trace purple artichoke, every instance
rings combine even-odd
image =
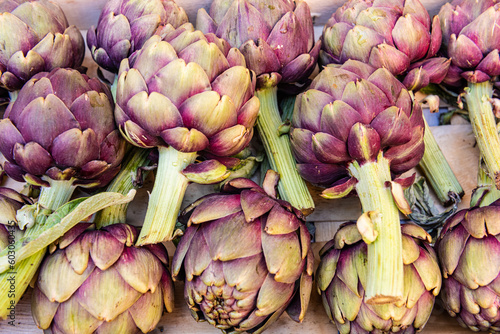
[[[101,13],[96,27],[92,26],[87,33],[87,42],[93,58],[98,65],[112,72],[117,73],[122,60],[126,58],[143,47],[144,43],[154,34],[163,36],[168,24],[176,28],[183,24],[188,22],[188,18],[183,8],[179,7],[173,0],[111,0],[106,3]]]
[[[309,7],[305,1],[277,0],[268,1],[250,0],[236,0],[232,1],[220,0],[213,0],[208,14],[203,8],[199,9],[196,22],[197,28],[206,33],[213,33],[229,42],[231,46],[239,48],[244,56],[248,67],[255,72],[257,76],[276,73],[279,81],[283,83],[304,82],[315,68],[321,42],[314,42],[314,34],[312,20]]]
[[[74,26],[69,26],[65,16],[60,7],[54,2],[46,0],[0,0],[0,45],[0,86],[10,91],[18,90],[36,73],[52,70],[59,67],[77,67],[81,65],[84,57],[85,47],[83,38],[79,30]]]
[[[7,174],[15,180],[27,182],[44,187],[39,203],[53,211],[70,197],[73,189],[77,185],[89,187],[105,185],[118,172],[125,148],[125,142],[121,137],[114,121],[112,100],[108,87],[96,79],[91,79],[75,70],[69,69],[56,69],[49,73],[45,72],[35,75],[21,90],[17,100],[9,106],[0,124],[0,151],[7,160],[4,167]],[[66,198],[53,207],[50,203],[54,198],[50,199],[44,196],[44,191],[53,187],[51,196]]]
[[[152,36],[136,54],[122,62],[117,83],[116,119],[122,133],[129,142],[142,148],[159,147],[158,171],[143,229],[139,238],[139,243],[155,243],[173,238],[175,223],[188,180],[185,175],[190,175],[190,180],[205,183],[218,182],[228,176],[225,166],[216,161],[217,157],[226,157],[236,154],[247,146],[253,134],[253,128],[259,109],[259,100],[253,96],[255,88],[255,75],[245,67],[245,61],[240,52],[212,34],[203,34],[188,23],[176,29],[167,24],[163,39],[159,36]],[[211,158],[199,164],[192,165],[196,158],[206,154]]]
[[[220,329],[225,333],[242,332],[260,333],[267,328],[286,310],[293,320],[300,322],[303,318],[309,301],[312,284],[312,275],[314,259],[310,246],[311,238],[300,212],[284,201],[276,199],[275,183],[277,174],[269,170],[262,188],[251,180],[242,178],[234,179],[225,184],[222,193],[205,196],[196,201],[185,210],[180,217],[188,226],[176,249],[172,264],[172,272],[174,280],[185,279],[185,299],[194,318],[198,321],[205,320]]]
[[[138,234],[133,226],[122,224],[109,225],[99,230],[85,230],[90,224],[83,223],[76,226],[60,239],[57,250],[46,257],[41,266],[32,297],[32,313],[37,326],[45,330],[49,329],[54,333],[135,333],[152,331],[159,322],[165,306],[169,313],[173,308],[173,284],[168,271],[168,253],[162,244],[139,247],[133,247]]]
[[[445,308],[451,316],[455,317],[461,325],[475,331],[500,332],[500,289],[498,284],[500,280],[500,259],[497,255],[500,251],[500,243],[498,239],[500,232],[500,201],[498,200],[488,206],[461,210],[447,220],[439,236],[435,246],[442,269],[443,279],[443,289],[441,295]]]
[[[435,299],[440,290],[442,281],[439,267],[434,249],[430,246],[431,238],[421,227],[413,224],[405,224],[401,226],[403,237],[403,253],[405,282],[404,287],[404,298],[401,302],[389,305],[377,305],[367,304],[364,300],[365,291],[367,283],[367,247],[357,229],[356,224],[349,223],[340,227],[334,238],[326,244],[320,251],[321,260],[316,273],[316,279],[318,290],[322,297],[325,309],[329,317],[335,324],[341,334],[356,333],[362,334],[375,333],[414,333],[422,330],[430,316],[434,305]]]
[[[440,83],[447,73],[450,63],[448,59],[440,57],[434,58],[440,47],[442,35],[438,16],[433,17],[432,24],[428,13],[419,0],[380,1],[368,0],[350,0],[337,10],[331,17],[324,28],[322,36],[322,49],[320,53],[320,62],[325,65],[332,63],[341,64],[350,59],[362,61],[378,68],[385,67],[395,76],[409,72],[404,81],[407,88],[417,90],[431,83]]]

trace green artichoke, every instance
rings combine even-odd
[[[370,305],[364,300],[367,283],[367,247],[357,229],[356,224],[348,223],[339,228],[334,238],[326,244],[320,251],[321,260],[316,273],[316,279],[318,290],[322,297],[324,307],[329,317],[335,324],[341,334],[354,333],[414,333],[422,330],[430,316],[434,305],[435,299],[441,288],[441,274],[434,249],[430,246],[431,238],[421,227],[413,224],[405,224],[401,226],[403,242],[404,280],[404,298],[398,303],[382,305]]]
[[[498,284],[500,280],[500,259],[497,255],[500,251],[500,243],[497,239],[500,233],[500,199],[488,206],[482,207],[473,207],[459,211],[447,220],[436,242],[435,248],[439,259],[443,276],[443,288],[441,296],[445,308],[451,316],[455,317],[461,325],[475,331],[500,332],[500,289]]]
[[[277,102],[277,87],[279,83],[282,90],[288,90],[293,87],[292,93],[304,88],[308,78],[316,67],[321,41],[314,42],[314,29],[309,7],[305,1],[285,0],[264,1],[260,0],[214,0],[208,14],[203,8],[199,9],[197,16],[197,28],[207,33],[212,33],[227,40],[233,47],[237,47],[244,56],[248,67],[257,74],[257,88],[256,95],[262,103],[257,123],[257,128],[264,145],[271,168],[280,174],[280,180],[278,186],[280,196],[307,215],[314,211],[314,202],[305,183],[293,167],[294,162],[288,135],[280,131],[282,120]]]
[[[87,44],[96,63],[105,69],[114,73],[118,72],[121,61],[142,48],[146,40],[155,34],[163,36],[165,27],[169,24],[176,28],[189,21],[186,12],[172,0],[113,0],[105,3],[96,27],[92,26],[87,33]]]
[[[460,90],[464,90],[470,120],[480,151],[488,170],[490,177],[495,180],[497,189],[500,189],[500,139],[497,132],[495,118],[491,101],[493,97],[493,83],[500,74],[500,59],[499,55],[500,41],[500,31],[498,23],[500,19],[500,5],[493,0],[456,0],[442,6],[439,14],[443,33],[443,46],[442,51],[452,59],[452,64],[443,83]]]
[[[296,168],[304,178],[312,183],[330,187],[321,194],[327,198],[340,198],[355,190],[361,201],[363,211],[369,215],[363,236],[368,241],[369,281],[366,293],[371,303],[396,302],[403,298],[403,266],[401,238],[398,207],[405,214],[412,212],[402,193],[402,186],[407,186],[413,179],[393,181],[392,176],[406,172],[419,162],[424,152],[424,122],[420,105],[398,80],[385,68],[376,69],[359,61],[349,60],[341,66],[328,66],[314,79],[308,89],[297,96],[292,119],[291,140],[292,148],[298,163]]]
[[[434,57],[440,48],[442,35],[439,19],[436,15],[431,22],[430,16],[419,0],[380,1],[368,0],[350,0],[338,9],[331,17],[323,29],[322,40],[322,49],[320,53],[320,60],[323,66],[331,63],[341,64],[350,59],[362,61],[378,68],[383,67],[388,69],[394,75],[407,74],[403,82],[408,89],[417,90],[431,83],[440,83],[445,76],[450,65],[450,61],[443,57]]]
[[[42,72],[36,75],[22,88],[16,101],[7,108],[4,118],[0,120],[0,151],[7,160],[4,166],[6,173],[16,181],[26,182],[43,187],[39,202],[46,209],[55,210],[69,199],[76,186],[93,187],[106,185],[118,172],[125,149],[125,142],[121,137],[119,131],[114,122],[112,98],[107,86],[96,79],[92,79],[72,69],[55,69],[50,72]]]
[[[150,332],[155,328],[161,317],[164,307],[171,313],[173,306],[173,286],[168,269],[168,255],[164,246],[160,244],[141,247],[133,247],[137,237],[136,228],[125,224],[108,225],[99,230],[86,229],[90,224],[81,222],[60,239],[57,250],[45,258],[36,281],[32,299],[32,314],[37,326],[43,329],[49,329],[54,333],[124,333]]]
[[[10,91],[18,90],[36,73],[52,70],[59,67],[77,67],[81,65],[84,57],[85,47],[83,38],[78,28],[73,25],[69,27],[65,16],[58,4],[48,0],[37,0],[33,1],[21,0],[0,0],[0,46],[0,86]]]
[[[188,23],[176,29],[169,25],[165,27],[164,37],[152,36],[137,53],[122,62],[117,83],[117,95],[115,112],[116,120],[124,137],[134,145],[145,148],[158,147],[159,152],[158,171],[141,234],[138,240],[139,244],[155,243],[173,238],[176,218],[189,180],[201,183],[213,183],[221,181],[229,175],[223,163],[224,158],[238,153],[249,144],[259,109],[259,100],[254,96],[255,84],[255,75],[245,67],[245,61],[240,52],[212,34],[203,34]],[[198,164],[192,164],[198,156],[210,158]]]
[[[312,275],[314,259],[310,245],[311,239],[300,212],[287,202],[277,199],[275,188],[278,174],[268,170],[262,188],[252,181],[244,178],[233,179],[224,185],[222,193],[205,196],[191,204],[180,216],[180,220],[188,225],[186,230],[177,247],[172,264],[172,273],[174,280],[185,280],[184,296],[193,316],[198,321],[207,321],[225,333],[242,332],[260,333],[267,328],[286,310],[292,319],[299,322],[303,319],[309,302],[312,285]]]

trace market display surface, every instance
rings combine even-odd
[[[421,1],[417,0],[356,0],[327,2],[314,0],[93,0],[88,2],[56,0],[0,0],[0,333],[370,333],[435,333],[500,332],[500,141],[499,137],[500,5],[494,0]]]

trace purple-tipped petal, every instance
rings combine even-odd
[[[257,254],[257,255],[240,258],[230,261],[223,262],[223,270],[227,283],[231,286],[235,286],[238,291],[244,292],[256,290],[260,287],[267,276],[267,270],[265,260],[262,254]]]
[[[348,152],[346,143],[329,134],[321,132],[317,132],[312,137],[312,146],[313,152],[317,159],[323,163],[334,164],[350,161],[351,159]]]
[[[245,218],[246,222],[253,222],[256,218],[260,217],[269,211],[274,206],[276,202],[271,198],[265,194],[251,190],[243,190],[240,195],[241,203],[241,208],[243,211]]]
[[[399,145],[406,143],[411,140],[411,124],[406,114],[400,109],[394,106],[388,108],[375,117],[371,123],[371,127],[376,130],[380,137],[380,144],[381,148]]]
[[[46,329],[50,326],[58,308],[59,304],[58,302],[52,302],[35,286],[32,297],[31,302],[31,310],[33,319],[38,327],[42,329]]]
[[[267,217],[265,226],[264,231],[271,235],[278,235],[287,234],[296,231],[299,227],[301,222],[293,213],[286,210],[279,205],[275,205],[271,210]]]
[[[76,128],[74,128],[62,133],[54,139],[51,150],[52,156],[57,164],[60,166],[76,167],[80,167],[93,160],[97,160],[99,157],[99,148],[96,133],[91,129],[87,129],[83,131]]]
[[[475,68],[479,64],[483,57],[482,53],[478,46],[470,39],[464,35],[459,35],[458,38],[452,35],[449,43],[448,50],[448,54],[451,58],[453,64],[462,68],[468,69]]]
[[[236,66],[230,68],[219,75],[212,83],[212,90],[218,92],[221,96],[228,95],[238,111],[253,95],[255,88],[255,79],[251,73],[247,68],[240,66]]]
[[[242,45],[240,49],[245,58],[246,63],[249,69],[255,72],[256,76],[263,74],[275,72],[279,71],[281,67],[279,60],[277,56],[273,50],[266,41],[262,39],[258,39],[256,43],[254,40],[248,40]]]
[[[426,56],[431,39],[429,29],[420,22],[415,15],[407,15],[405,16],[401,16],[397,21],[392,32],[394,43],[398,49],[407,55],[410,59],[410,61],[418,60]]]
[[[369,126],[364,125],[361,123],[356,123],[351,129],[348,140],[348,152],[352,158],[361,161],[369,161],[375,159],[380,151],[381,147],[381,139],[379,135],[375,129]]]
[[[361,80],[356,82],[351,82],[347,84],[343,93],[342,100],[358,111],[364,123],[370,123],[374,117],[387,108],[391,106],[391,105],[385,94],[374,84],[367,80]]]
[[[20,166],[27,172],[34,175],[44,175],[47,170],[54,164],[52,157],[42,146],[35,142],[30,142],[25,145],[18,143],[14,146],[13,153],[13,158],[19,166]]]
[[[177,150],[183,152],[197,152],[202,150],[206,148],[209,144],[207,137],[201,132],[195,129],[188,129],[184,127],[177,127],[162,131],[161,134],[162,139],[168,144]]]
[[[210,142],[206,150],[218,156],[230,156],[238,153],[249,144],[250,139],[252,138],[253,132],[253,128],[248,129],[242,125],[238,124],[237,125],[227,128],[217,133],[210,138]]]
[[[344,166],[325,164],[302,164],[298,163],[296,167],[300,175],[307,181],[313,184],[317,185],[330,186],[335,182],[347,176],[347,171]]]
[[[384,42],[383,37],[373,30],[369,28],[360,25],[356,25],[348,31],[344,41],[343,46],[342,52],[340,56],[340,61],[344,62],[350,59],[358,60],[368,64],[370,52],[372,48]]]
[[[208,197],[195,208],[192,213],[189,220],[189,224],[199,224],[229,216],[242,210],[240,203],[240,194],[230,195],[219,194],[215,194]]]
[[[276,54],[281,65],[283,66],[289,63],[299,55],[308,52],[307,45],[304,41],[308,39],[309,36],[304,36],[300,22],[294,12],[287,12],[274,26],[267,38],[267,42]],[[294,43],[290,43],[289,41],[298,41]]]
[[[302,54],[297,57],[283,67],[281,71],[282,78],[282,82],[285,83],[301,82],[302,81],[311,75],[316,65],[320,50],[321,46],[321,42],[319,40],[314,46],[314,48],[308,53]]]
[[[268,274],[258,294],[256,307],[258,309],[256,313],[257,316],[266,316],[277,310],[287,304],[290,300],[293,295],[294,289],[294,283],[281,283],[276,281],[271,274]]]
[[[404,53],[393,46],[384,43],[374,47],[371,51],[369,59],[369,64],[377,68],[385,68],[390,71],[394,75],[398,75],[406,71],[410,65],[410,60],[409,56]]]
[[[293,128],[290,133],[290,137],[293,155],[298,162],[301,163],[320,164],[320,162],[312,152],[312,140],[313,132],[305,129],[297,128]]]
[[[346,103],[340,100],[337,100],[325,106],[322,113],[320,122],[322,131],[330,134],[342,141],[347,141],[348,136],[351,128],[355,123],[361,122],[361,117],[358,112]]]
[[[499,52],[497,48],[486,55],[483,60],[479,63],[476,69],[492,77],[495,76],[500,75],[500,61]]]
[[[230,173],[227,169],[227,167],[215,159],[209,159],[211,160],[206,160],[199,163],[191,164],[182,171],[182,174],[191,182],[195,182],[199,184],[211,184],[218,183],[230,176]]]
[[[309,89],[301,95],[300,102],[300,115],[299,113],[301,127],[306,128],[314,132],[319,132],[321,128],[321,111],[328,105],[334,101],[332,96],[319,90]]]
[[[237,123],[242,125],[248,128],[252,128],[255,124],[260,108],[260,100],[255,96],[250,99],[242,106],[238,112]]]
[[[124,248],[124,244],[118,240],[111,234],[105,231],[97,231],[95,232],[89,232],[94,234],[92,241],[90,244],[90,254],[95,264],[98,268],[102,270],[106,270],[118,260],[122,254]]]
[[[335,199],[344,197],[348,195],[354,190],[357,180],[352,177],[347,177],[338,180],[335,185],[329,188],[324,190],[320,195],[324,198],[329,199]]]

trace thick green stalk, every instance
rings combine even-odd
[[[399,212],[392,195],[391,189],[388,184],[391,180],[389,162],[381,153],[376,161],[365,162],[361,165],[355,161],[349,165],[350,174],[357,179],[356,191],[361,201],[363,212],[375,212],[377,219],[372,219],[373,227],[377,234],[376,239],[367,246],[368,261],[367,286],[365,293],[365,302],[373,304],[382,304],[400,301],[403,297],[404,285],[402,248],[402,240],[399,216]]]
[[[119,173],[108,186],[106,192],[115,192],[123,194],[127,194],[131,190],[136,188],[133,181],[138,169],[143,166],[146,166],[149,162],[148,158],[150,151],[139,147],[134,147],[128,152],[126,161],[123,162]],[[105,208],[97,213],[94,222],[99,229],[105,226],[113,224],[124,223],[126,222],[126,218],[128,206],[128,202],[127,204],[116,205]]]
[[[310,214],[314,209],[314,202],[305,182],[299,174],[296,168],[296,163],[291,150],[290,141],[288,134],[279,135],[279,128],[283,123],[279,111],[277,101],[277,86],[260,88],[255,92],[260,101],[260,110],[257,122],[257,127],[272,169],[281,175],[278,185],[278,190],[281,198],[289,202],[293,206],[300,210],[306,215]]]
[[[468,87],[465,95],[469,112],[469,116],[478,146],[488,171],[489,175],[495,182],[497,189],[500,189],[500,141],[496,127],[495,119],[490,101],[493,93],[493,84],[489,81],[479,83],[469,83]]]
[[[66,180],[53,180],[47,178],[48,182],[50,183],[50,187],[42,187],[40,195],[38,200],[38,204],[47,209],[54,211],[64,204],[69,201],[76,187],[77,186],[73,185],[74,179]]]
[[[500,199],[500,190],[497,189],[495,183],[489,176],[485,169],[482,159],[481,158],[479,162],[478,175],[478,185],[476,189],[475,189],[471,198],[471,207],[478,205],[482,207],[487,206],[499,199]]]
[[[425,148],[424,154],[419,164],[419,165],[428,181],[442,204],[446,206],[453,204],[453,193],[457,195],[461,198],[464,194],[464,191],[450,167],[435,139],[427,123],[424,118],[425,126],[424,138]]]
[[[183,153],[178,151],[171,147],[159,147],[159,159],[154,186],[149,201],[144,223],[136,245],[154,244],[165,241],[171,240],[176,236],[178,232],[174,231],[177,218],[189,181],[181,172],[189,165],[195,161],[198,153]]]

